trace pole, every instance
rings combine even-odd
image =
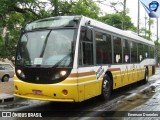
[[[54,14],[56,17],[59,13],[58,12],[58,0],[55,0],[53,1],[55,9],[54,12]]]
[[[157,35],[156,48],[156,65],[158,66],[159,61],[158,60],[158,51],[159,53],[158,48],[158,38],[159,40],[158,31],[158,17],[157,19]]]
[[[123,12],[122,25],[122,30],[126,29],[125,28],[125,23],[124,25],[125,21],[126,11],[126,0],[124,0]]]
[[[145,14],[145,39],[146,37],[146,28],[147,30],[146,26],[147,22],[146,12]]]
[[[151,38],[151,18],[149,16],[149,41]]]
[[[138,1],[138,12],[137,25],[137,33],[139,36],[139,26],[140,14],[140,5],[139,0]]]

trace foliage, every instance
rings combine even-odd
[[[44,8],[42,2],[40,2],[37,0],[11,0],[13,1],[5,0],[1,0],[0,3],[0,22],[0,26],[1,28],[5,28],[5,31],[1,31],[0,44],[0,58],[3,59],[7,58],[12,61],[14,62],[14,58],[16,49],[17,40],[18,40],[20,35],[20,31],[19,27],[25,26],[23,25],[27,23],[27,22],[32,21],[39,18],[43,18],[47,13],[43,14]],[[5,36],[6,32],[10,32],[9,33],[8,45],[5,45]]]
[[[141,28],[140,31],[141,36],[145,38],[146,39],[151,40],[151,37],[149,37],[153,34],[152,33],[151,31],[146,29],[147,28]]]
[[[92,0],[79,0],[76,5],[72,8],[71,12],[75,15],[82,15],[97,19],[100,9],[99,8]]]
[[[154,22],[152,19],[147,19],[149,18],[145,17],[145,27],[142,27],[140,30],[140,35],[145,38],[149,40],[151,40],[151,36],[153,35],[150,29]],[[149,29],[145,28],[148,26],[149,26]]]
[[[122,29],[122,22],[125,22],[123,23],[124,25],[124,30],[129,30],[136,31],[136,29],[131,21],[131,18],[130,17],[126,15],[123,21],[123,17],[122,14],[118,13],[114,13],[116,14],[107,14],[104,16],[100,17],[100,20],[107,24],[111,25],[117,28]]]
[[[100,11],[100,8],[92,1],[94,0],[79,0],[76,2],[71,1],[73,0],[69,1],[59,0],[60,1],[56,0],[51,0],[51,4],[56,6],[53,8],[55,8],[52,13],[53,16],[60,15],[82,15],[87,16],[91,18],[95,18],[95,19],[97,18]]]
[[[13,61],[14,62],[15,57],[14,59],[16,49],[16,45],[20,35],[20,28],[24,26],[26,23],[39,19],[52,16],[67,15],[82,15],[87,16],[91,18],[96,19],[113,26],[121,29],[128,30],[136,31],[136,29],[131,21],[130,17],[126,15],[128,13],[128,9],[126,9],[124,3],[120,2],[114,3],[110,3],[110,6],[114,9],[116,13],[114,14],[106,14],[105,16],[99,17],[100,11],[100,9],[93,0],[0,0],[0,52],[0,58],[4,59],[7,58]],[[5,36],[6,32],[9,32],[9,36],[8,45],[5,45]],[[124,6],[124,9],[116,9],[120,7],[115,6]],[[2,32],[2,28],[6,28],[3,30]]]
[[[76,2],[71,1],[73,0],[46,0],[48,1],[40,0],[1,0],[0,3],[0,30],[1,35],[0,36],[0,59],[4,59],[7,58],[12,61],[14,62],[15,57],[14,59],[16,49],[16,45],[20,35],[20,28],[24,26],[27,23],[37,19],[53,16],[62,15],[83,15],[88,16],[92,18],[97,18],[99,13],[99,9],[93,1],[94,0],[79,0]],[[9,32],[9,36],[8,45],[5,45],[5,36],[6,32]],[[5,28],[5,32],[3,29],[1,28]]]

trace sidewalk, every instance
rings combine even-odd
[[[125,117],[121,120],[138,120],[136,119],[141,120],[160,120],[160,89],[158,89],[154,95],[145,103],[140,105],[140,106],[137,107],[128,112],[128,114],[129,112],[128,117]]]
[[[128,117],[125,117],[121,119],[124,120],[138,120],[136,119],[141,120],[160,120],[160,75],[157,74],[160,74],[160,73],[158,73],[154,76],[152,76],[156,78],[158,81],[150,86],[152,86],[151,88],[153,89],[148,89],[140,91],[142,92],[146,92],[147,94],[151,94],[149,93],[154,91],[154,93],[152,97],[150,98],[144,103],[140,105],[129,111],[128,110],[128,114],[129,112]],[[147,96],[148,95],[144,96],[147,97]],[[160,71],[160,68],[158,68],[159,69]],[[156,77],[157,75],[157,79]]]
[[[0,103],[2,103],[6,101],[9,101],[14,100],[14,95],[13,97],[14,91],[14,87],[13,78],[12,78],[8,81],[10,82],[0,82]]]
[[[0,89],[1,87],[0,91],[0,95],[3,94],[11,94],[11,95],[15,92],[13,90],[14,86],[13,83],[13,79],[12,79],[8,82],[0,82]]]

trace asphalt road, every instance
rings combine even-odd
[[[128,86],[114,91],[111,96],[110,100],[108,101],[100,101],[98,97],[96,97],[80,103],[72,103],[56,102],[40,101],[36,100],[20,99],[16,99],[15,101],[1,104],[0,107],[0,111],[5,111],[7,112],[12,111],[13,114],[15,111],[14,118],[0,118],[0,120],[2,119],[7,120],[28,120],[25,116],[28,116],[28,113],[35,113],[35,116],[33,115],[34,117],[37,115],[38,117],[42,116],[43,117],[47,117],[46,120],[53,120],[53,118],[57,120],[62,119],[72,120],[83,119],[87,119],[86,120],[90,119],[103,120],[106,116],[107,115],[112,116],[113,112],[118,111],[128,111],[133,109],[143,104],[151,98],[156,93],[151,90],[150,92],[139,93],[141,91],[147,87],[152,85],[159,81],[160,81],[160,69],[157,69],[157,74],[150,78],[149,82],[147,84],[137,83]],[[31,116],[29,120],[35,120],[36,119]],[[16,112],[19,113],[19,117],[16,117]],[[45,118],[38,118],[38,120],[44,119]]]

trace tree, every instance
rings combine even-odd
[[[20,34],[20,30],[19,28],[23,27],[26,23],[39,19],[52,16],[63,15],[84,15],[93,18],[97,19],[99,12],[99,7],[92,1],[94,0],[79,0],[75,2],[71,0],[50,0],[43,2],[40,0],[1,0],[0,3],[0,29],[5,28],[5,32],[2,33],[4,34],[9,33],[9,38],[7,47],[5,44],[5,35],[0,34],[0,58],[4,59],[7,58],[12,61],[14,62],[14,58],[15,54],[17,41],[19,38]]]
[[[136,29],[131,21],[131,18],[130,17],[126,15],[124,19],[123,18],[121,14],[117,13],[113,14],[107,14],[104,16],[100,17],[100,20],[105,23],[120,29],[122,29],[122,20],[124,23],[124,28],[123,29],[125,30],[129,30],[136,31]]]
[[[54,5],[54,9],[52,13],[53,16],[60,15],[82,15],[97,19],[99,12],[100,14],[100,9],[95,3],[93,0],[78,0],[77,2],[70,0],[71,1],[65,0],[51,0],[51,3],[53,7]]]
[[[145,38],[146,39],[151,40],[151,38],[152,34],[151,29],[152,24],[153,26],[154,20],[147,17],[145,17],[145,26],[140,29],[139,31],[141,36]],[[147,27],[148,25],[148,29]]]
[[[92,1],[94,0],[79,0],[75,6],[74,5],[72,10],[71,10],[74,15],[82,15],[87,16],[91,18],[97,19],[100,12],[100,8]]]
[[[1,0],[0,3],[0,27],[4,29],[5,27],[5,31],[3,34],[9,33],[8,41],[8,45],[6,47],[5,42],[5,36],[1,34],[0,41],[0,58],[3,59],[7,58],[12,61],[14,61],[15,51],[18,38],[19,40],[20,33],[20,29],[17,28],[24,26],[27,22],[35,20],[39,18],[44,18],[42,17],[48,16],[47,12],[43,12],[45,11],[45,5],[46,3],[41,2],[38,0],[11,0],[13,1],[5,0]]]
[[[106,15],[101,17],[100,20],[108,24],[123,30],[131,30],[135,32],[136,28],[131,21],[131,19],[128,15],[127,17],[127,13],[129,12],[129,9],[126,8],[126,0],[122,0],[124,1],[122,2],[118,0],[115,2],[112,1],[107,4],[102,3],[106,1],[102,0],[100,1],[96,1],[102,4],[110,7],[114,9],[115,13],[111,14],[106,14]]]

